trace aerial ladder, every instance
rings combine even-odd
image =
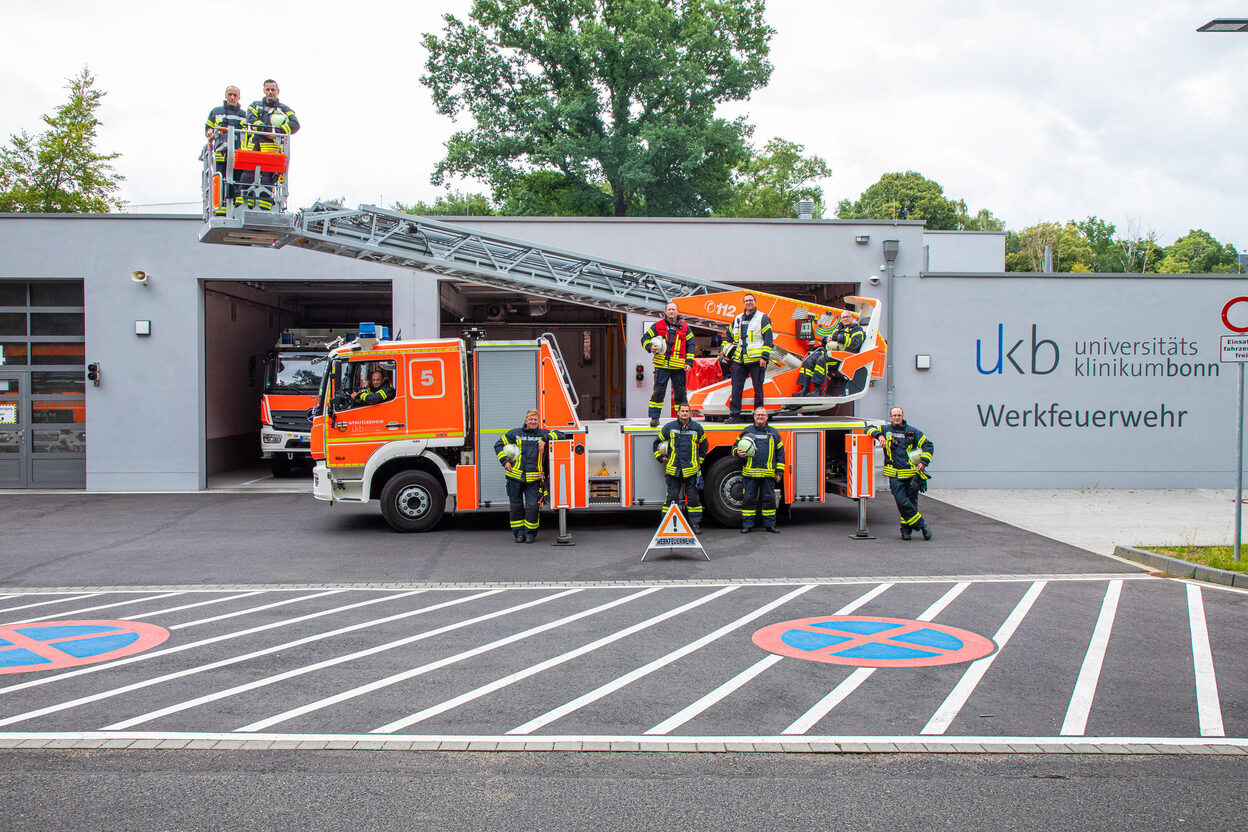
[[[673,300],[689,322],[719,331],[742,310],[742,288],[608,260],[369,205],[351,209],[319,202],[294,214],[287,212],[285,176],[289,163],[289,136],[276,135],[281,154],[235,150],[235,128],[230,127],[217,139],[227,150],[223,171],[214,163],[212,151],[204,153],[202,242],[275,248],[293,246],[364,261],[402,267],[517,293],[609,310],[659,317]],[[840,395],[796,397],[798,372],[818,326],[835,320],[841,309],[751,291],[772,323],[774,346],[764,383],[767,406],[795,413],[816,413],[865,396],[870,378],[883,376],[887,344],[879,332],[879,303],[875,298],[851,296],[845,300],[867,335],[859,353],[831,352],[847,381]],[[730,381],[725,380],[690,393],[691,406],[704,417],[727,416]],[[261,172],[281,169],[277,184],[256,195]],[[255,210],[253,196],[275,203],[272,211]],[[748,381],[743,400],[753,401],[752,388]]]

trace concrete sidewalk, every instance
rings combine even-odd
[[[1231,545],[1233,538],[1235,512],[1234,490],[1196,489],[1137,490],[1124,489],[1024,490],[931,489],[926,496],[950,505],[1099,554],[1112,555],[1116,545],[1146,548],[1151,545]],[[1244,506],[1244,525],[1248,527],[1248,506]]]

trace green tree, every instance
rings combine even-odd
[[[964,213],[957,220],[957,230],[976,231],[990,231],[999,232],[1005,230],[1005,221],[996,217],[989,209],[980,209],[974,217],[968,216]]]
[[[52,114],[41,117],[48,129],[33,137],[25,131],[10,136],[9,145],[0,149],[0,212],[77,213],[105,213],[123,206],[123,201],[116,195],[123,177],[109,164],[121,154],[99,154],[94,147],[100,122],[95,115],[106,93],[94,87],[95,79],[86,67],[68,81],[69,99]]]
[[[1156,271],[1160,273],[1189,273],[1193,274],[1216,273],[1238,273],[1237,250],[1231,245],[1222,245],[1206,231],[1197,229],[1178,239],[1170,246],[1165,249],[1164,256],[1157,264]]]
[[[966,202],[947,199],[940,185],[915,171],[908,171],[903,173],[888,173],[864,191],[856,202],[842,200],[838,203],[837,217],[844,219],[881,219],[924,220],[929,230],[958,230],[960,220],[967,217]]]
[[[420,216],[492,216],[498,213],[485,194],[465,194],[457,191],[453,191],[445,195],[440,195],[431,204],[420,201],[410,204],[395,202],[392,207],[393,210]]]
[[[513,178],[504,188],[504,197],[498,213],[510,216],[610,216],[613,211],[612,196],[604,185],[590,183],[578,178],[570,177],[558,171],[536,171]]]
[[[730,121],[715,116],[717,104],[745,98],[768,81],[772,68],[767,58],[772,30],[764,21],[762,0],[476,0],[466,22],[446,14],[444,34],[423,36],[429,54],[422,82],[430,89],[437,111],[452,118],[467,112],[475,127],[452,135],[432,178],[438,184],[451,174],[482,178],[504,200],[511,181],[534,171],[555,171],[565,176],[569,188],[583,193],[602,183],[610,190],[613,214],[703,216],[720,206],[731,194],[731,171],[746,155],[750,127],[742,118]]]
[[[796,203],[801,199],[811,199],[815,204],[815,217],[821,217],[824,211],[823,190],[813,182],[831,176],[831,169],[820,156],[803,156],[804,146],[781,138],[775,138],[765,144],[763,154],[753,154],[737,166],[734,178],[734,189],[731,197],[715,212],[715,216],[726,217],[783,218],[797,216]]]
[[[1094,249],[1076,223],[1070,221],[1063,225],[1051,222],[1039,223],[1018,233],[1011,252],[1011,238],[1007,235],[1006,271],[1023,272],[1038,272],[1043,271],[1046,247],[1052,246],[1054,272],[1092,272],[1096,257]]]

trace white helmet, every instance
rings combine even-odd
[[[502,450],[503,456],[510,460],[514,460],[519,458],[521,454],[520,446],[512,443],[505,443]]]
[[[734,450],[742,452],[747,457],[752,457],[755,452],[755,441],[749,436],[741,436],[736,443]]]
[[[657,336],[651,340],[650,348],[653,353],[666,353],[667,349],[667,340],[662,336]]]
[[[657,453],[662,456],[668,455],[670,448],[670,444],[667,440],[660,442],[657,448]]]
[[[912,466],[916,466],[921,460],[922,451],[919,448],[908,452],[909,461]]]
[[[284,112],[278,110],[271,113],[269,119],[269,124],[273,127],[279,129],[286,125],[288,118]]]

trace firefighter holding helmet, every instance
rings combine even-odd
[[[686,321],[680,318],[677,305],[671,301],[667,302],[664,317],[649,326],[643,334],[641,341],[642,347],[653,354],[654,384],[648,406],[650,427],[658,427],[669,379],[672,386],[673,405],[677,407],[687,401],[686,370],[693,347],[693,334]]]
[[[568,438],[563,432],[541,429],[539,410],[529,409],[525,413],[523,426],[508,431],[495,442],[494,450],[505,471],[510,511],[510,526],[516,543],[534,543],[539,527],[539,510],[543,477],[543,462],[549,441]]]

